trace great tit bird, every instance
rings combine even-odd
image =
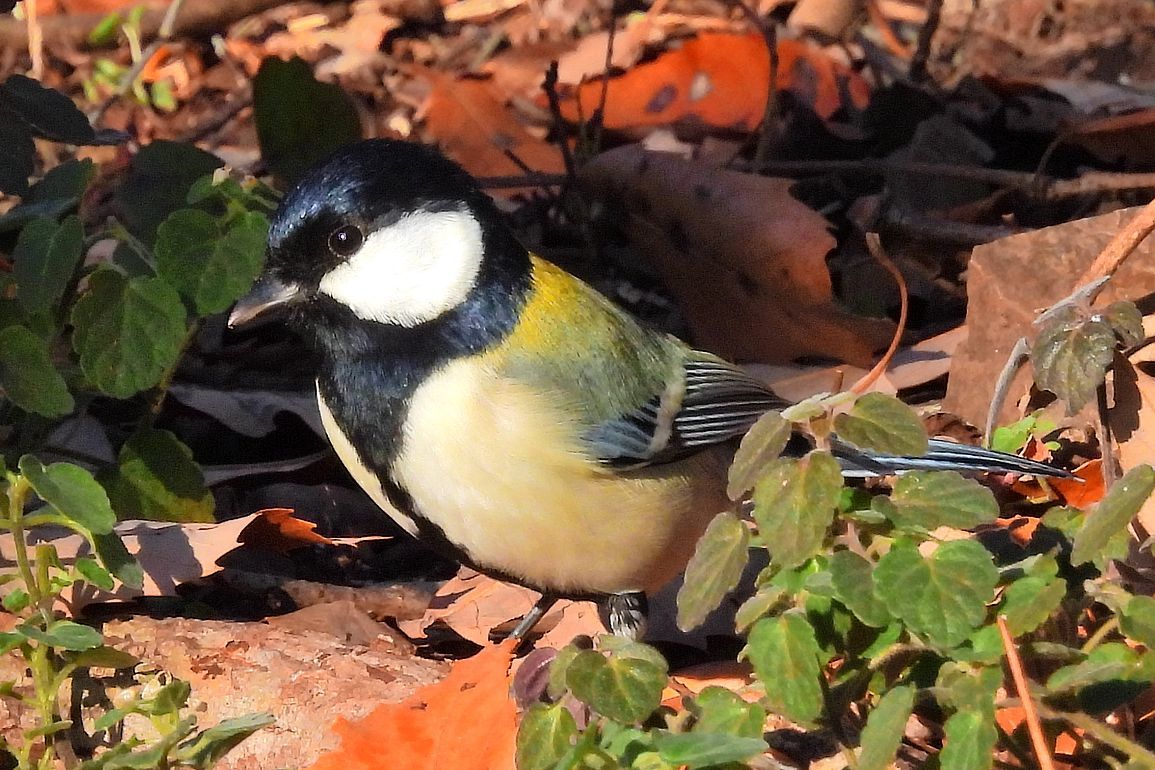
[[[528,252],[507,227],[498,209],[463,169],[431,148],[399,141],[371,140],[345,146],[305,174],[284,198],[271,224],[265,272],[229,316],[234,327],[278,305],[287,308],[286,321],[320,354],[316,388],[322,421],[333,447],[356,481],[407,532],[482,572],[539,590],[542,598],[513,634],[526,634],[558,596],[601,599],[610,631],[638,636],[644,623],[645,597],[681,573],[707,523],[728,505],[724,483],[733,443],[764,413],[789,404],[742,369],[644,326],[579,279]],[[917,467],[1061,474],[1047,465],[996,452],[934,439],[927,456],[895,457],[845,449],[839,458],[848,470],[879,474]]]

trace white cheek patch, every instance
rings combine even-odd
[[[319,285],[320,292],[347,306],[360,319],[410,327],[432,320],[460,304],[474,286],[483,255],[482,231],[478,221],[467,211],[417,212],[406,215],[396,222],[368,235],[360,249],[344,263],[324,276]]]

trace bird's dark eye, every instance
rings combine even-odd
[[[331,251],[338,256],[347,257],[355,253],[362,245],[364,237],[360,229],[354,225],[344,225],[333,231],[328,240],[328,246]]]

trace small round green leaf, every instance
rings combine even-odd
[[[694,770],[733,763],[740,763],[766,750],[768,746],[764,739],[715,733],[698,732],[676,733],[660,730],[654,733],[654,743],[662,760],[676,767],[683,767],[687,770]]]
[[[1116,345],[1115,331],[1106,320],[1084,317],[1078,309],[1070,308],[1055,315],[1040,333],[1032,348],[1031,358],[1038,387],[1051,391],[1067,404],[1069,414],[1074,414],[1091,400],[1097,387],[1104,382],[1107,366],[1111,363]]]
[[[998,739],[998,735],[993,716],[985,713],[972,711],[960,711],[951,716],[944,725],[945,735],[944,747],[939,756],[941,770],[988,770],[994,765],[994,749]]]
[[[800,460],[782,459],[774,462],[757,484],[753,495],[754,513],[762,539],[768,546],[774,563],[783,568],[789,568],[805,562],[821,549],[839,502],[843,481],[839,465],[833,457],[823,452],[811,452]]]
[[[78,466],[67,463],[55,463],[46,467],[33,455],[26,455],[20,459],[19,467],[21,472],[41,499],[55,508],[59,513],[85,530],[95,535],[104,535],[112,532],[116,518],[105,491],[88,471]]]
[[[886,770],[891,764],[904,735],[907,723],[913,709],[915,690],[909,686],[898,686],[886,693],[869,715],[861,736],[862,751],[858,763],[858,770]]]
[[[1084,524],[1074,537],[1071,555],[1071,562],[1076,565],[1093,562],[1103,568],[1109,555],[1108,548],[1115,536],[1124,531],[1155,488],[1155,469],[1148,465],[1141,465],[1132,469],[1111,487],[1108,493],[1087,517]]]
[[[183,522],[213,523],[214,500],[204,483],[203,471],[193,458],[191,450],[169,431],[145,428],[132,435],[120,450],[117,470],[101,476],[115,508],[122,518]]]
[[[857,399],[850,411],[835,416],[834,428],[839,438],[861,448],[889,454],[916,456],[925,454],[928,446],[928,436],[922,422],[912,409],[893,396],[875,392],[866,394]]]
[[[73,214],[58,225],[53,219],[37,219],[23,228],[13,252],[13,269],[18,285],[18,298],[27,315],[49,312],[59,303],[79,264],[83,253],[83,228],[78,217]]]
[[[897,526],[921,528],[930,531],[942,526],[967,529],[992,521],[998,516],[999,508],[992,492],[985,486],[954,471],[916,471],[902,475],[897,481],[890,499],[894,506],[891,516]]]
[[[802,724],[811,724],[821,715],[824,703],[820,679],[822,672],[819,656],[820,650],[813,628],[801,610],[791,610],[779,616],[761,619],[754,625],[748,638],[746,653],[759,679],[765,686],[769,705],[774,711]]]
[[[79,557],[75,563],[76,569],[87,582],[98,588],[105,590],[112,590],[114,586],[114,579],[110,572],[98,563],[95,559],[88,557]]]
[[[748,560],[749,530],[746,523],[730,512],[722,512],[713,519],[697,544],[695,552],[685,570],[685,578],[677,596],[677,623],[680,629],[687,631],[699,626],[737,584]]]
[[[1148,596],[1134,596],[1125,605],[1120,615],[1120,629],[1131,639],[1144,645],[1149,649],[1155,649],[1155,598]]]
[[[570,711],[561,703],[550,705],[539,703],[533,705],[522,717],[516,740],[516,767],[520,770],[552,770],[570,749],[577,732],[577,725]]]
[[[217,219],[205,212],[195,209],[183,209],[172,213],[157,229],[156,256],[158,274],[192,301],[197,313],[206,315],[223,311],[247,291],[257,276],[263,263],[268,224],[264,215],[251,212],[243,215],[223,233]]]
[[[780,455],[791,435],[792,425],[776,412],[771,411],[763,415],[743,437],[729,469],[727,493],[731,500],[739,500],[754,487],[758,479],[766,471],[766,466]]]
[[[724,687],[711,685],[705,688],[689,703],[689,710],[696,716],[692,730],[696,732],[717,733],[752,738],[761,738],[767,712],[758,703],[749,703],[732,691]]]
[[[126,279],[113,269],[105,268],[96,271],[89,279],[89,288],[76,303],[72,311],[73,345],[79,356],[81,368],[88,379],[103,392],[124,399],[157,384],[165,371],[174,364],[181,351],[185,331],[186,311],[177,292],[162,279],[154,277],[141,277]]]
[[[874,593],[873,565],[863,557],[850,551],[845,550],[834,553],[830,558],[829,567],[835,597],[863,623],[872,627],[881,628],[890,623],[892,618],[885,605]]]
[[[1142,313],[1134,302],[1121,300],[1110,304],[1101,314],[1117,334],[1124,347],[1130,347],[1136,345],[1145,338],[1142,321]]]
[[[1014,638],[1032,632],[1048,620],[1059,607],[1067,592],[1067,583],[1061,579],[1049,579],[1037,576],[1026,576],[1012,582],[1005,592],[999,612],[1006,617],[1008,628]]]
[[[986,605],[993,597],[999,575],[990,554],[982,545],[972,540],[957,540],[942,544],[929,558],[924,558],[913,543],[900,541],[880,560],[874,571],[875,592],[893,616],[900,619],[914,632],[925,637],[932,643],[947,647],[961,643],[986,618]]]
[[[70,413],[76,405],[64,379],[55,367],[46,342],[27,327],[19,323],[0,329],[0,386],[3,396],[22,409],[48,417],[57,417]]]
[[[665,670],[651,661],[637,658],[607,658],[599,652],[585,650],[578,653],[569,665],[566,676],[569,689],[578,698],[602,715],[625,723],[636,723],[645,719],[659,706],[662,692],[667,680]]]
[[[100,633],[91,627],[82,625],[69,620],[57,620],[48,625],[45,630],[30,624],[25,624],[17,627],[17,632],[30,639],[52,647],[64,650],[81,651],[99,647],[103,644],[103,639]]]

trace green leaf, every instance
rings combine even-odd
[[[700,625],[738,583],[747,562],[750,534],[745,522],[730,512],[722,512],[713,519],[697,544],[695,552],[685,570],[685,578],[677,596],[677,625],[685,632]]]
[[[758,479],[764,472],[768,464],[779,457],[791,435],[792,425],[776,412],[771,411],[764,414],[743,437],[729,469],[727,493],[731,500],[739,500],[754,487]]]
[[[18,283],[18,298],[27,315],[49,312],[57,306],[74,275],[83,255],[83,228],[78,217],[72,215],[58,225],[52,219],[39,219],[26,226],[21,232],[13,252],[13,271]]]
[[[791,610],[777,617],[760,619],[753,627],[748,639],[746,653],[759,679],[766,686],[768,703],[774,711],[802,724],[812,724],[823,711],[823,697],[820,679],[822,672],[819,660],[820,651],[814,630],[802,610]]]
[[[103,645],[92,649],[85,650],[70,658],[69,662],[79,667],[117,669],[133,668],[140,662],[138,658],[126,652]]]
[[[659,707],[662,692],[667,680],[665,670],[649,660],[617,657],[608,659],[599,652],[584,650],[576,655],[568,667],[566,675],[567,685],[574,696],[604,716],[624,722],[633,723],[642,721]]]
[[[998,579],[998,572],[989,553],[977,542],[970,540],[957,540],[941,544],[929,558],[924,558],[913,544],[907,541],[899,541],[879,562],[874,571],[875,592],[894,616],[904,621],[910,629],[935,644],[947,647],[961,643],[986,617],[986,604],[992,599]]]
[[[6,654],[25,643],[26,639],[22,634],[11,632],[0,632],[0,655]],[[0,697],[6,697],[5,686],[10,682],[0,681]]]
[[[178,760],[200,770],[206,770],[245,739],[257,731],[274,723],[274,717],[267,713],[259,713],[224,720],[192,737],[179,747],[175,755]]]
[[[1065,580],[1028,576],[1014,581],[1006,590],[999,613],[1006,616],[1007,625],[1013,637],[1017,637],[1032,632],[1048,620],[1059,607],[1066,595],[1067,585]]]
[[[735,615],[735,626],[737,631],[743,632],[757,620],[768,614],[782,601],[786,594],[785,590],[778,586],[763,586],[757,590],[755,594],[741,604]]]
[[[849,412],[838,414],[834,420],[834,430],[840,439],[862,448],[890,454],[917,456],[925,454],[928,446],[928,437],[922,422],[912,409],[893,396],[875,392],[866,394],[858,398]]]
[[[88,44],[93,47],[103,47],[111,45],[116,41],[121,25],[122,19],[121,14],[114,12],[106,15],[95,25],[89,33],[87,39]]]
[[[1134,596],[1125,605],[1120,615],[1120,629],[1127,637],[1144,645],[1149,649],[1155,649],[1155,598],[1148,596]]]
[[[101,477],[115,508],[122,518],[161,521],[213,523],[214,502],[212,495],[205,486],[203,472],[193,458],[191,450],[169,431],[147,428],[138,431],[126,441],[119,454],[117,469]]]
[[[87,118],[67,96],[51,88],[44,86],[34,79],[18,74],[11,74],[0,86],[0,102],[36,136],[57,142],[80,145],[100,143],[98,138]]]
[[[77,302],[72,310],[73,344],[79,356],[81,368],[89,380],[104,393],[120,398],[126,398],[157,384],[166,370],[174,365],[181,351],[185,333],[186,312],[177,292],[162,279],[153,277],[124,278],[114,270],[102,267],[90,276],[88,290]]]
[[[522,717],[518,730],[516,742],[516,767],[520,770],[553,770],[568,751],[578,731],[576,723],[570,711],[561,703],[550,705],[539,703],[533,705]]]
[[[855,553],[845,550],[834,553],[830,559],[829,566],[834,596],[862,622],[868,626],[879,628],[886,626],[892,619],[884,604],[874,593],[873,566],[869,561]]]
[[[286,62],[276,57],[266,57],[252,82],[255,125],[262,156],[274,174],[287,181],[294,181],[308,168],[337,148],[361,138],[361,123],[355,108],[350,99],[338,85],[317,82],[308,63],[296,57]]]
[[[1113,303],[1103,310],[1101,315],[1116,333],[1124,347],[1131,347],[1140,343],[1145,337],[1142,322],[1142,313],[1134,302],[1120,300]]]
[[[789,568],[805,562],[821,549],[828,529],[833,520],[843,484],[840,467],[834,457],[822,452],[811,452],[800,460],[782,459],[775,461],[756,485],[753,496],[754,514],[762,540],[768,545],[773,562],[780,567]]]
[[[1115,331],[1106,320],[1094,318],[1086,319],[1076,308],[1069,308],[1064,312],[1059,312],[1041,332],[1032,347],[1031,358],[1038,386],[1052,392],[1067,404],[1069,414],[1074,414],[1092,399],[1097,387],[1104,382],[1107,365],[1111,363],[1116,345]]]
[[[161,716],[175,714],[186,705],[191,693],[191,685],[185,680],[176,679],[163,686],[149,699],[140,703],[138,709],[143,713],[155,716]]]
[[[663,730],[659,730],[654,733],[654,742],[662,759],[671,765],[693,770],[730,763],[742,762],[766,750],[768,746],[763,739],[715,733],[692,732],[688,733],[674,733]]]
[[[30,604],[31,598],[27,591],[21,588],[14,588],[2,597],[0,604],[7,612],[14,614],[18,613],[25,609]]]
[[[20,459],[19,468],[38,496],[61,514],[87,531],[96,535],[103,535],[112,532],[116,519],[105,491],[88,471],[78,466],[61,462],[44,467],[35,456],[25,455]]]
[[[1093,562],[1102,568],[1110,555],[1107,551],[1113,537],[1125,529],[1155,489],[1155,469],[1148,465],[1141,465],[1132,469],[1111,487],[1108,493],[1086,518],[1085,522],[1074,538],[1070,560],[1076,565]]]
[[[16,631],[27,638],[49,646],[64,650],[81,651],[103,646],[103,639],[100,633],[91,627],[82,625],[69,620],[57,620],[49,624],[45,630],[30,624],[25,624],[17,627]]]
[[[103,590],[109,591],[113,589],[115,584],[112,574],[102,566],[94,559],[90,557],[79,557],[75,563],[75,568],[86,581],[94,586]]]
[[[123,542],[117,533],[114,531],[106,535],[98,535],[94,537],[95,552],[103,566],[127,587],[139,589],[143,586],[143,569],[133,556],[128,552]]]
[[[76,405],[64,379],[54,366],[47,343],[25,326],[16,324],[0,329],[0,388],[7,399],[22,409],[48,417],[56,417],[70,413]]]
[[[944,725],[945,735],[944,747],[939,756],[941,770],[990,770],[994,761],[994,749],[998,739],[998,735],[992,715],[974,711],[960,711],[951,716]]]
[[[761,738],[766,717],[766,710],[756,703],[749,703],[732,691],[724,687],[712,685],[706,687],[689,702],[688,709],[695,717],[692,732],[718,733],[751,738]]]
[[[122,184],[114,190],[114,203],[121,221],[130,232],[149,248],[154,245],[157,227],[173,212],[186,207],[186,199],[189,189],[197,179],[210,174],[223,165],[223,161],[191,144],[157,140],[143,146],[131,161],[128,173]]]
[[[898,527],[915,527],[931,531],[941,526],[969,529],[994,520],[998,516],[999,508],[992,492],[985,486],[954,471],[915,471],[902,475],[897,481],[890,499],[894,507],[889,514]]]
[[[1025,446],[1028,440],[1032,435],[1041,436],[1055,430],[1056,426],[1053,422],[1045,417],[1043,410],[1038,410],[1009,425],[998,427],[993,431],[990,444],[991,448],[997,451],[1013,454]]]
[[[1090,652],[1083,661],[1060,668],[1049,677],[1046,684],[1048,690],[1053,694],[1069,693],[1091,685],[1132,681],[1141,671],[1141,656],[1125,644],[1112,642],[1100,645]]]
[[[898,686],[886,693],[869,715],[861,736],[862,751],[858,761],[858,770],[886,770],[893,760],[904,735],[907,722],[913,710],[915,688],[908,686]]]
[[[158,274],[192,301],[198,314],[207,315],[223,311],[247,291],[257,276],[263,263],[268,225],[266,218],[258,213],[245,213],[223,235],[218,221],[205,212],[195,209],[181,209],[171,214],[158,228],[155,249]]]

